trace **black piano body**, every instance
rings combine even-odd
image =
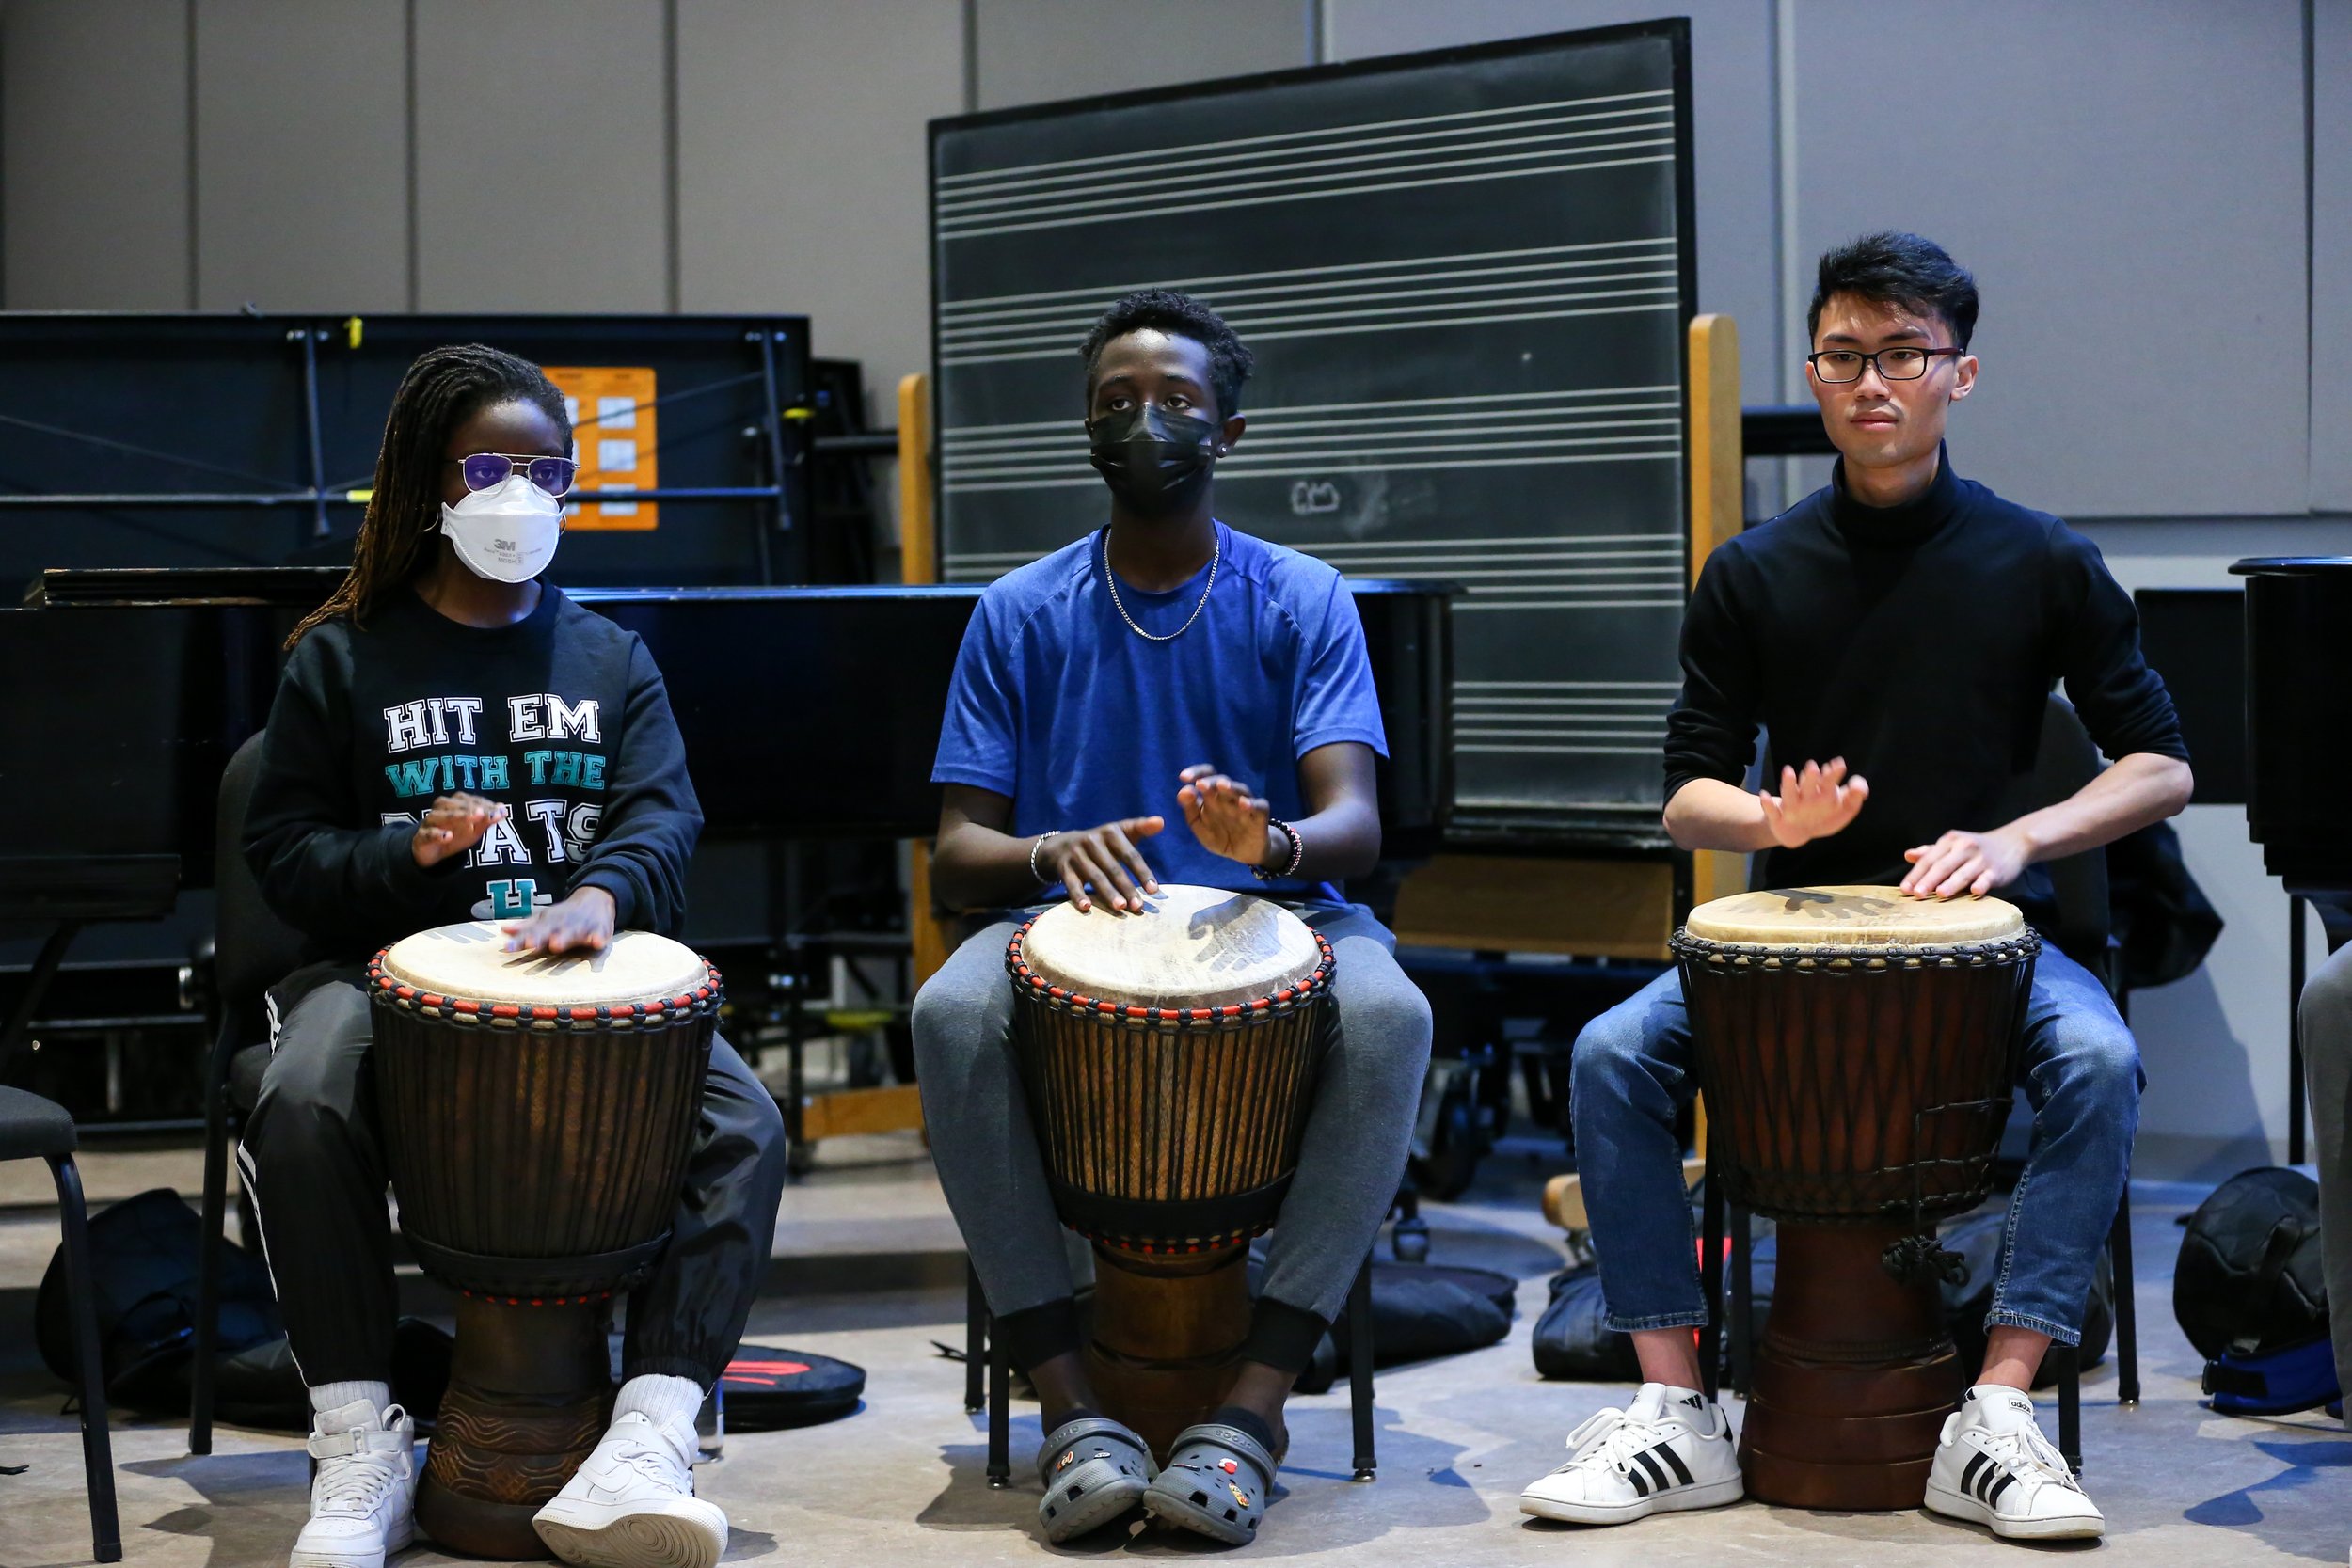
[[[2246,578],[2247,798],[2250,836],[2263,847],[2265,869],[2283,879],[2290,893],[2341,905],[2352,897],[2352,557],[2248,558],[2233,564],[2232,572]]]

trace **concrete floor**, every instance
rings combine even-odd
[[[1534,1206],[1544,1157],[1509,1149],[1490,1161],[1469,1202],[1430,1208],[1438,1259],[1503,1268],[1523,1278],[1515,1330],[1505,1342],[1462,1357],[1384,1372],[1378,1383],[1380,1476],[1372,1485],[1351,1485],[1345,1386],[1293,1404],[1291,1462],[1252,1556],[1371,1568],[1385,1564],[1803,1564],[1812,1568],[1988,1560],[2006,1549],[1979,1530],[1920,1514],[1839,1515],[1745,1505],[1601,1531],[1529,1522],[1517,1511],[1518,1489],[1558,1461],[1563,1433],[1591,1411],[1624,1401],[1623,1387],[1539,1382],[1526,1342],[1560,1250]],[[729,1562],[963,1564],[1057,1556],[1034,1534],[1035,1481],[994,1492],[984,1483],[984,1430],[961,1409],[962,1369],[932,1345],[961,1338],[961,1257],[927,1163],[910,1139],[827,1144],[819,1171],[788,1195],[772,1273],[753,1323],[753,1338],[848,1358],[869,1370],[865,1406],[840,1423],[797,1432],[733,1435],[698,1483],[734,1520]],[[2112,1523],[2103,1548],[2146,1565],[2345,1561],[2352,1536],[2352,1435],[2321,1417],[2263,1422],[2215,1418],[2197,1402],[2197,1358],[2171,1321],[2169,1284],[2184,1194],[2148,1189],[2136,1214],[2144,1402],[2133,1410],[2114,1405],[2112,1367],[2098,1368],[2085,1385],[2086,1482]],[[228,1429],[211,1457],[188,1456],[183,1427],[132,1418],[115,1429],[126,1562],[191,1568],[280,1562],[305,1512],[305,1462],[297,1437]],[[10,1187],[0,1210],[0,1465],[29,1467],[0,1480],[0,1563],[30,1568],[87,1561],[88,1543],[75,1425],[28,1346],[33,1291],[55,1238],[54,1216]],[[195,1179],[193,1152],[109,1170],[112,1155],[87,1156],[95,1190]],[[1190,1537],[1104,1534],[1064,1555],[1188,1557],[1211,1548]],[[1038,1441],[1035,1405],[1014,1406],[1016,1477]],[[403,1564],[460,1562],[421,1546]]]

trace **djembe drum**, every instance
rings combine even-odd
[[[1880,886],[1759,891],[1701,905],[1674,939],[1710,1124],[1709,1170],[1721,1172],[1728,1202],[1779,1221],[1772,1309],[1755,1360],[1740,1453],[1749,1493],[1766,1501],[1820,1509],[1918,1508],[1941,1427],[1968,1382],[1944,1323],[1937,1280],[1955,1259],[1935,1244],[1934,1223],[1975,1208],[1991,1190],[1991,1165],[2008,1113],[2039,941],[2013,906],[1996,899],[1920,900]]]
[[[1327,1031],[1333,956],[1328,943],[1296,916],[1266,900],[1216,889],[1168,884],[1136,915],[1059,906],[1021,927],[1006,959],[1015,987],[1014,1038],[1028,1103],[1060,1218],[1093,1243],[1098,1265],[1088,1372],[1106,1413],[1128,1423],[1164,1457],[1174,1436],[1223,1402],[1249,1325],[1247,1243],[1272,1224],[1292,1177]]]
[[[423,931],[380,952],[368,970],[374,1022],[372,1071],[403,1234],[423,1271],[460,1291],[453,1361],[416,1504],[417,1521],[437,1544],[475,1555],[506,1559],[548,1556],[530,1522],[597,1443],[609,1418],[611,1298],[647,1275],[663,1248],[692,1147],[722,989],[717,972],[689,948],[654,933],[622,932],[601,953],[507,954],[499,926],[485,922]]]

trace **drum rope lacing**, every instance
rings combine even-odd
[[[2013,935],[1965,942],[1901,944],[1780,944],[1721,941],[1691,935],[1687,929],[1677,930],[1670,945],[1678,957],[1734,972],[1795,972],[1836,975],[1899,971],[1975,969],[2013,965],[2038,958],[2042,942],[2030,927]],[[1890,1276],[1909,1285],[1935,1278],[1957,1286],[1966,1278],[1966,1258],[1944,1247],[1928,1210],[1948,1204],[1953,1193],[1928,1194],[1925,1172],[1931,1167],[1951,1167],[1963,1180],[1954,1192],[1978,1195],[1989,1180],[1992,1155],[1979,1156],[1920,1156],[1901,1164],[1850,1176],[1888,1176],[1903,1170],[1910,1176],[1909,1231],[1883,1250],[1881,1265]],[[1956,1113],[2006,1114],[2007,1100],[1958,1101],[1923,1107],[1913,1115],[1913,1148],[1928,1144],[1923,1123],[1931,1117]],[[1811,1223],[1837,1223],[1836,1215],[1806,1215]]]

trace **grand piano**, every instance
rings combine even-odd
[[[58,570],[42,575],[18,608],[0,610],[0,720],[14,741],[0,772],[0,931],[39,932],[43,942],[0,1036],[0,1073],[78,930],[93,921],[152,920],[170,912],[181,891],[212,884],[215,795],[229,756],[265,722],[287,631],[342,578],[339,568]],[[643,636],[664,672],[712,841],[895,840],[928,836],[936,827],[939,793],[928,781],[955,653],[980,589],[968,587],[582,588],[571,596]],[[1393,753],[1380,772],[1383,815],[1393,854],[1433,846],[1452,806],[1450,625],[1445,586],[1365,579],[1354,584]]]

